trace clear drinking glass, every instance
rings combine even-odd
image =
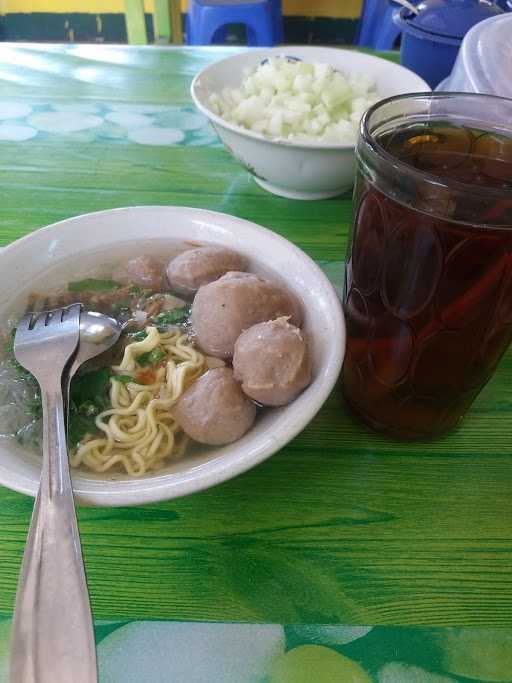
[[[357,174],[354,196],[355,214],[347,258],[344,304],[347,327],[347,348],[343,371],[344,393],[350,409],[371,426],[404,438],[431,438],[451,430],[458,423],[493,372],[512,338],[512,100],[473,94],[441,93],[392,97],[373,106],[363,118],[356,152]]]

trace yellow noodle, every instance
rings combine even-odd
[[[104,472],[121,469],[131,476],[139,476],[162,469],[168,459],[181,457],[187,448],[187,438],[172,416],[172,408],[178,399],[195,380],[207,370],[206,358],[195,349],[189,337],[179,330],[161,333],[154,327],[146,327],[146,339],[126,345],[121,363],[111,369],[115,374],[132,376],[134,381],[125,383],[112,378],[110,390],[111,407],[97,416],[95,425],[103,435],[80,444],[70,459],[73,468],[82,465],[95,472]],[[138,357],[158,348],[166,353],[161,365],[155,369],[155,381],[149,385],[136,383],[136,374],[144,369],[137,362]]]

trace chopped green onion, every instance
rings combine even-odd
[[[131,335],[131,340],[139,342],[139,341],[143,341],[147,337],[147,333],[146,330],[141,330]]]
[[[131,297],[137,297],[146,296],[151,293],[151,289],[141,287],[137,285],[133,284],[132,283],[129,288],[128,292]]]
[[[161,331],[171,325],[185,322],[190,315],[191,309],[192,308],[188,305],[167,311],[163,311],[155,316],[154,315],[153,321],[158,330]]]
[[[112,313],[116,316],[131,316],[131,309],[129,305],[125,303],[115,303],[111,305]]]
[[[127,384],[126,383],[134,382],[135,381],[133,377],[129,375],[112,375],[111,379]]]
[[[158,364],[162,360],[167,357],[167,353],[158,347],[150,351],[142,354],[137,358],[137,363],[142,367],[150,366]]]
[[[113,280],[89,278],[78,281],[70,282],[68,285],[68,291],[73,292],[94,291],[111,290],[119,288],[121,285]]]

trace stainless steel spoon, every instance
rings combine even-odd
[[[70,367],[68,374],[70,381],[82,365],[87,361],[110,349],[118,340],[125,326],[112,317],[101,313],[90,311],[82,310],[80,317],[80,333],[78,350]]]
[[[63,391],[66,419],[68,425],[70,388],[72,379],[82,365],[86,362],[108,350],[117,342],[124,328],[128,323],[122,324],[112,317],[98,312],[82,310],[80,317],[80,328],[79,345],[76,354],[63,378]]]

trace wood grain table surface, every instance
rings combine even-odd
[[[79,521],[94,614],[97,619],[342,624],[512,627],[512,361],[509,353],[459,429],[435,443],[401,443],[379,436],[353,421],[344,408],[339,387],[307,428],[275,456],[246,474],[214,488],[183,499],[137,508],[79,510]],[[189,96],[190,79],[205,65],[230,53],[228,48],[178,48],[0,44],[0,244],[5,244],[51,222],[87,212],[131,205],[180,205],[222,211],[262,224],[292,241],[320,263],[339,287],[351,215],[351,196],[316,202],[296,202],[267,194],[227,153],[203,118],[195,112]],[[33,500],[0,488],[0,614],[11,614]]]

